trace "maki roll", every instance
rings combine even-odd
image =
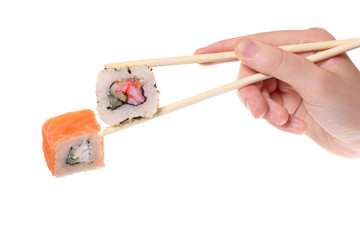
[[[159,103],[158,91],[156,85],[154,76],[151,70],[146,65],[134,68],[118,69],[107,69],[100,72],[97,77],[96,92],[98,105],[97,108],[101,119],[106,123],[110,125],[114,125],[136,118],[143,117],[150,118],[156,113]]]
[[[98,136],[97,132],[100,130],[100,126],[96,120],[95,115],[92,110],[83,110],[75,112],[71,112],[49,119],[42,125],[43,146],[43,150],[47,165],[52,174],[57,177],[97,168],[104,167],[104,155],[103,138]]]

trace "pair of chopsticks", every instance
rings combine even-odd
[[[241,88],[251,84],[271,78],[271,76],[262,73],[258,73],[224,85],[207,91],[165,106],[158,109],[157,113],[151,118],[141,118],[124,124],[108,127],[100,131],[98,134],[101,137],[111,133],[116,132],[164,115],[199,102],[233,90]],[[219,53],[196,55],[176,57],[152,59],[126,62],[107,64],[105,64],[105,69],[109,69],[130,68],[144,65],[151,67],[175,65],[195,63],[234,61],[238,60],[234,52],[222,52]],[[355,39],[337,40],[309,43],[292,45],[280,46],[281,49],[294,53],[325,50],[309,56],[306,58],[313,62],[318,62],[360,47],[360,38],[353,38]]]

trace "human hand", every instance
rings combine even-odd
[[[200,54],[230,51],[234,51],[242,63],[239,70],[238,79],[260,72],[273,76],[273,78],[239,89],[238,96],[255,118],[264,118],[272,125],[281,130],[297,134],[305,133],[317,143],[328,151],[344,157],[355,158],[360,158],[360,72],[345,53],[315,64],[303,57],[313,53],[294,54],[284,51],[275,46],[321,41],[333,40],[333,36],[323,29],[316,28],[306,30],[296,31],[282,31],[263,33],[224,40],[218,42],[197,50],[194,54]],[[214,63],[208,63],[202,65],[210,65]]]

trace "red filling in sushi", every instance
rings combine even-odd
[[[143,87],[142,89],[143,82],[139,79],[131,78],[133,79],[129,79],[121,81],[115,81],[110,87],[109,92],[108,94],[111,106],[109,109],[113,110],[123,105],[124,104],[129,104],[137,106],[145,102],[146,98],[144,95]]]

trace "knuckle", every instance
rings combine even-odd
[[[268,55],[267,58],[267,63],[270,69],[268,74],[277,75],[278,72],[281,72],[283,67],[286,60],[286,57],[285,52],[279,49],[276,53]]]
[[[333,40],[335,39],[328,31],[323,28],[319,27],[309,28],[308,30],[312,36],[317,37],[315,38],[319,41]]]
[[[245,103],[247,99],[251,98],[252,96],[256,95],[256,91],[258,91],[258,89],[253,85],[249,85],[242,88],[238,89],[237,94],[240,100],[244,103]]]

